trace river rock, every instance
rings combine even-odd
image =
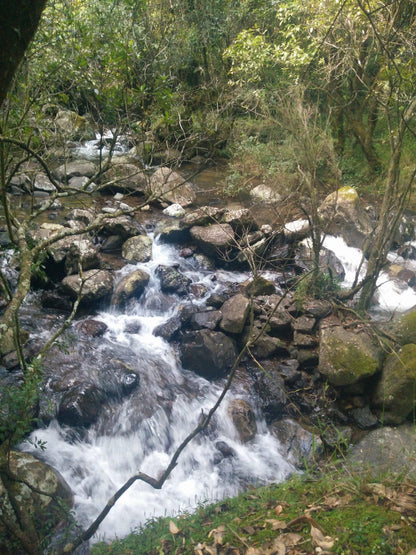
[[[329,327],[321,326],[319,354],[319,370],[322,375],[325,376],[332,385],[339,386],[351,385],[365,378],[372,376],[380,370],[381,354],[372,343],[371,338],[365,333],[356,333],[349,331],[338,325],[334,325]]]
[[[130,262],[139,262],[144,263],[150,261],[152,257],[152,239],[147,235],[138,235],[128,239],[122,246],[122,255],[124,259]]]
[[[191,317],[189,323],[191,329],[200,329],[204,328],[214,330],[216,328],[222,317],[221,311],[215,310],[211,310],[209,311],[205,311],[194,313]]]
[[[106,236],[115,235],[119,236],[123,239],[126,240],[131,237],[145,233],[143,227],[135,220],[131,216],[127,215],[125,215],[112,218],[109,217],[104,220],[99,232]]]
[[[208,256],[217,257],[215,258],[222,257],[231,246],[235,246],[235,236],[232,227],[228,224],[212,224],[205,227],[199,226],[193,226],[190,230],[191,236],[204,253]]]
[[[160,221],[157,225],[155,231],[155,235],[159,237],[161,241],[169,243],[183,243],[189,238],[189,234],[188,230],[183,228],[180,221],[170,219],[166,221]]]
[[[96,214],[95,210],[91,209],[87,209],[75,208],[66,214],[65,219],[68,221],[72,220],[74,221],[78,221],[82,223],[87,226],[91,224],[94,220],[97,214]]]
[[[221,332],[212,331],[207,329],[203,329],[194,332],[190,332],[185,335],[180,347],[182,366],[187,369],[191,370],[204,377],[210,379],[214,379],[223,375],[232,368],[237,356],[237,351],[234,343],[231,339]]]
[[[399,351],[391,354],[387,357],[383,365],[381,377],[374,394],[373,401],[373,405],[379,409],[380,417],[385,424],[401,424],[411,412],[414,407],[416,399],[416,344],[406,344]]]
[[[233,422],[238,434],[239,438],[242,443],[246,443],[254,438],[257,432],[257,428],[256,421],[253,409],[250,406],[244,399],[234,399],[229,402],[228,409],[228,413]]]
[[[263,365],[265,371],[261,370],[256,371],[255,391],[257,392],[260,400],[260,407],[262,410],[266,420],[269,423],[278,418],[280,418],[286,406],[287,400],[283,378],[279,375],[278,370],[272,361],[266,361]]]
[[[73,141],[95,139],[95,134],[90,124],[86,118],[73,111],[69,111],[59,110],[55,118],[55,126],[65,135],[66,139]]]
[[[220,327],[223,331],[234,334],[240,334],[243,330],[250,308],[250,302],[248,298],[241,294],[238,294],[228,299],[222,306],[221,311],[223,316],[220,323]]]
[[[190,228],[194,226],[204,226],[215,223],[219,223],[219,222],[225,211],[225,209],[216,207],[209,206],[205,206],[192,211],[187,213],[181,221],[182,228]]]
[[[185,214],[186,213],[184,207],[179,204],[172,204],[163,210],[163,214],[170,217],[177,218],[182,218]]]
[[[254,201],[258,201],[263,202],[269,204],[273,204],[277,203],[281,201],[281,195],[273,188],[264,184],[260,184],[252,189],[249,194]]]
[[[150,277],[148,273],[142,270],[138,269],[129,274],[120,280],[120,281],[116,286],[112,297],[111,304],[117,306],[123,306],[128,299],[135,297],[137,298],[141,296],[145,289],[149,281]]]
[[[183,208],[192,205],[196,199],[196,195],[191,184],[178,173],[167,167],[160,167],[151,177],[149,187],[152,196],[160,201],[166,201],[172,204],[180,204]]]
[[[63,424],[75,427],[88,427],[96,421],[100,412],[103,399],[103,393],[94,384],[82,383],[75,386],[65,392],[60,402],[57,417],[58,421]]]
[[[370,219],[361,202],[356,189],[346,186],[327,196],[319,208],[319,213],[322,220],[325,224],[325,232],[337,235],[341,235],[349,246],[363,248],[366,238],[373,232],[374,226]]]
[[[163,265],[159,265],[156,270],[156,275],[159,277],[161,285],[161,290],[165,293],[175,293],[181,296],[186,295],[188,291],[188,287],[192,281],[180,272],[177,268],[173,267],[168,267]]]
[[[89,270],[83,273],[83,279],[78,275],[74,275],[68,276],[62,280],[62,285],[64,289],[72,298],[77,299],[82,284],[82,302],[91,304],[102,300],[111,295],[113,287],[113,278],[111,272],[104,270]]]
[[[219,223],[223,223],[230,224],[234,231],[240,235],[248,234],[252,230],[257,230],[257,225],[249,208],[241,208],[239,209],[226,209],[223,213],[219,220]],[[260,232],[261,236],[263,234]]]
[[[261,276],[255,276],[252,281],[245,286],[246,293],[250,296],[264,296],[274,294],[276,290],[274,283]]]
[[[105,323],[98,320],[92,319],[87,319],[78,323],[76,327],[84,334],[90,337],[100,337],[104,335],[108,328],[108,327]]]
[[[394,335],[396,341],[401,345],[412,343],[416,344],[416,308],[412,308],[395,319],[386,326],[388,333]]]
[[[120,192],[126,194],[145,194],[148,187],[149,180],[145,172],[140,168],[135,165],[126,163],[125,164],[115,163],[109,168],[104,177],[103,182],[100,187],[100,191],[115,193]]]
[[[412,424],[399,426],[395,428],[387,426],[380,428],[370,432],[366,435],[355,445],[348,452],[345,460],[346,466],[351,468],[355,471],[361,471],[367,474],[369,473],[376,478],[387,473],[399,474],[401,477],[405,476],[416,477],[416,427]]]
[[[72,240],[72,244],[70,246],[65,258],[65,270],[67,275],[76,274],[81,268],[83,271],[100,267],[100,259],[96,248],[88,237],[83,239],[78,239]]]
[[[64,518],[63,507],[69,511],[73,503],[71,490],[61,475],[48,465],[36,459],[31,454],[11,451],[8,461],[11,472],[21,481],[13,483],[13,491],[20,510],[35,524],[38,535],[41,539],[46,538],[51,533],[53,529]],[[0,550],[2,554],[19,555],[28,552],[17,547],[16,540],[12,541],[13,548],[10,547],[8,531],[0,518]],[[0,481],[0,502],[2,509],[2,517],[10,521],[11,525],[16,525],[16,517],[7,495],[5,485]],[[27,486],[24,482],[30,485],[33,489]],[[44,492],[43,496],[37,492]]]
[[[318,434],[310,431],[304,428],[297,422],[291,419],[288,418],[280,420],[276,420],[271,423],[269,427],[270,431],[281,442],[281,453],[285,459],[292,463],[298,468],[305,469],[315,464],[324,455],[324,450],[322,441]]]
[[[56,190],[56,188],[47,175],[42,173],[38,173],[35,177],[33,184],[33,188],[38,191],[43,191],[49,193],[54,193]]]
[[[53,172],[54,176],[61,181],[67,181],[73,177],[86,177],[91,178],[96,172],[96,168],[94,163],[88,161],[80,160],[67,163],[60,166]]]
[[[153,330],[153,334],[157,337],[159,336],[168,341],[169,341],[175,338],[182,327],[182,321],[180,317],[176,315],[171,318],[166,322],[158,326]]]

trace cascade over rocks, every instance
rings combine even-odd
[[[257,428],[256,421],[253,409],[250,406],[244,399],[234,399],[229,402],[228,408],[228,412],[234,424],[241,442],[245,443],[253,439],[257,432]]]
[[[307,468],[316,463],[322,456],[324,452],[322,440],[317,435],[306,429],[299,423],[289,418],[279,420],[274,420],[270,425],[271,433],[275,435],[281,443],[282,447],[282,454],[298,468]]]
[[[75,427],[88,427],[96,421],[99,415],[104,398],[103,394],[96,385],[83,383],[74,386],[64,393],[60,403],[57,415],[58,421],[62,424]]]
[[[149,274],[143,270],[138,269],[129,274],[120,280],[120,281],[116,286],[110,303],[115,306],[122,306],[130,299],[134,297],[139,298],[145,290],[150,278]]]
[[[191,282],[191,280],[180,272],[176,267],[170,267],[159,265],[156,270],[156,273],[160,280],[161,284],[161,290],[165,293],[175,293],[181,296],[185,296],[188,292],[188,288]]]
[[[237,356],[237,350],[235,344],[231,339],[221,332],[204,329],[193,332],[186,333],[180,345],[181,357],[181,361],[184,368],[191,370],[204,377],[210,379],[214,379],[223,376],[233,365]]]

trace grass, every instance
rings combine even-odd
[[[143,528],[109,544],[100,543],[93,546],[92,555],[122,555],[197,554],[206,555],[218,554],[249,555],[336,553],[344,555],[397,554],[406,554],[416,546],[416,483],[387,477],[375,482],[373,478],[335,471],[317,476],[295,476],[281,484],[250,490],[236,497],[214,504],[199,507],[194,514],[185,514],[175,518],[161,518],[148,522]]]

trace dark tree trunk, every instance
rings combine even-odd
[[[0,106],[2,105],[14,75],[23,57],[25,51],[34,35],[39,23],[41,15],[47,0],[0,0]]]

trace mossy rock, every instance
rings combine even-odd
[[[371,339],[364,333],[356,333],[348,331],[341,326],[334,326],[321,328],[319,359],[319,370],[328,380],[333,386],[341,386],[350,385],[375,374],[381,369],[381,353],[372,343]]]
[[[412,343],[416,343],[416,308],[413,308],[399,317],[398,319],[394,321],[391,327],[391,331],[393,335],[397,341],[400,345],[404,345]]]
[[[374,395],[373,404],[380,409],[380,417],[384,424],[401,424],[412,411],[416,400],[416,344],[406,344],[398,351],[388,356],[383,366],[381,378]]]
[[[0,331],[0,356],[4,356],[16,350],[14,339],[13,328],[8,328],[3,334],[1,329]],[[29,337],[29,332],[21,329],[20,332],[20,341],[23,346],[26,343]]]

